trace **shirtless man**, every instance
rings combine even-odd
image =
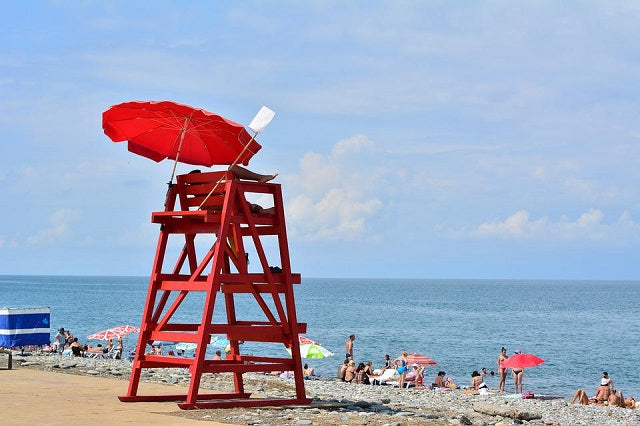
[[[504,393],[506,377],[507,373],[507,369],[501,367],[501,363],[507,359],[508,357],[506,348],[502,347],[501,352],[497,359],[498,368],[499,376],[500,374],[499,391]]]
[[[350,335],[345,345],[345,350],[346,354],[345,358],[348,359],[352,360],[353,358],[353,342],[355,339],[355,335],[353,334],[351,335]]]
[[[342,365],[339,367],[337,377],[339,380],[344,381],[345,379],[346,371],[348,367],[349,361],[348,359],[345,359]]]

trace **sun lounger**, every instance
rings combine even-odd
[[[397,372],[394,368],[389,368],[384,371],[381,375],[377,376],[370,376],[369,379],[371,384],[374,385],[381,385],[386,384],[387,381],[392,379],[399,374]]]

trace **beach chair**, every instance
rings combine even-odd
[[[369,378],[371,386],[372,385],[382,385],[387,384],[387,381],[391,381],[394,377],[398,375],[396,369],[392,368],[388,368],[379,376],[370,376]]]

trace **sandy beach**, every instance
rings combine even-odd
[[[275,407],[205,410],[180,410],[174,402],[158,403],[122,403],[116,397],[126,392],[130,367],[126,361],[63,357],[52,355],[14,356],[14,370],[0,370],[0,405],[11,412],[16,425],[46,420],[48,424],[88,423],[115,424],[189,424],[198,421],[231,424],[316,425],[420,425],[468,424],[505,426],[515,424],[576,425],[640,425],[640,411],[611,407],[574,405],[562,398],[537,398],[533,399],[507,398],[502,394],[468,395],[460,391],[441,392],[343,383],[336,380],[306,380],[307,395],[315,400],[310,406]],[[186,386],[190,378],[186,370],[155,369],[142,376],[141,391],[154,394],[175,393]],[[256,397],[290,397],[295,389],[291,380],[255,374],[245,376],[245,387]],[[201,388],[226,392],[231,384],[230,375],[212,374],[203,378]]]
[[[179,425],[194,424],[196,420],[180,417],[180,410],[175,403],[160,403],[126,404],[119,401],[116,396],[126,392],[127,381],[98,377],[90,377],[73,374],[65,374],[18,367],[11,370],[0,370],[0,406],[5,420],[11,419],[11,424],[100,424],[104,425],[131,424]],[[147,383],[147,390],[158,392],[166,391],[167,385]]]

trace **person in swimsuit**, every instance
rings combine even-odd
[[[518,394],[523,392],[522,383],[524,375],[524,369],[520,368],[512,368],[512,375],[514,379],[514,384],[515,388],[514,393]],[[513,354],[517,355],[521,354],[521,350],[516,350]]]
[[[355,335],[353,334],[349,336],[349,337],[345,344],[345,351],[346,355],[345,358],[348,359],[353,359],[353,343],[355,339]]]
[[[622,391],[617,392],[614,388],[610,393],[608,400],[608,405],[611,406],[617,406],[623,408],[627,408],[627,407]]]
[[[484,383],[483,376],[479,373],[477,371],[473,371],[471,375],[472,379],[471,380],[471,386],[472,386],[474,390],[478,390],[481,388],[487,388],[487,385]]]
[[[439,371],[432,384],[433,389],[434,388],[441,388],[446,387],[446,385],[444,381],[444,378],[446,374],[447,373],[443,371]]]
[[[345,373],[344,381],[347,382],[352,382],[355,377],[356,370],[355,361],[351,359],[351,360],[348,361],[348,364]]]
[[[408,370],[408,364],[407,359],[408,353],[404,350],[401,355],[393,361],[397,367],[397,371],[400,376],[399,381],[399,385],[401,389],[404,385],[405,378]]]
[[[345,377],[347,368],[348,368],[349,360],[347,359],[345,359],[342,365],[339,367],[337,376],[339,380],[344,381],[345,381]]]
[[[613,380],[609,377],[607,372],[604,372],[603,371],[600,385],[602,386],[606,386],[611,390],[615,390],[615,387],[613,383]]]
[[[498,367],[498,371],[500,376],[499,389],[500,392],[504,392],[505,388],[506,375],[507,369],[501,367],[501,363],[507,359],[508,358],[507,353],[507,349],[503,347],[502,346],[501,351],[501,352],[497,359]]]

